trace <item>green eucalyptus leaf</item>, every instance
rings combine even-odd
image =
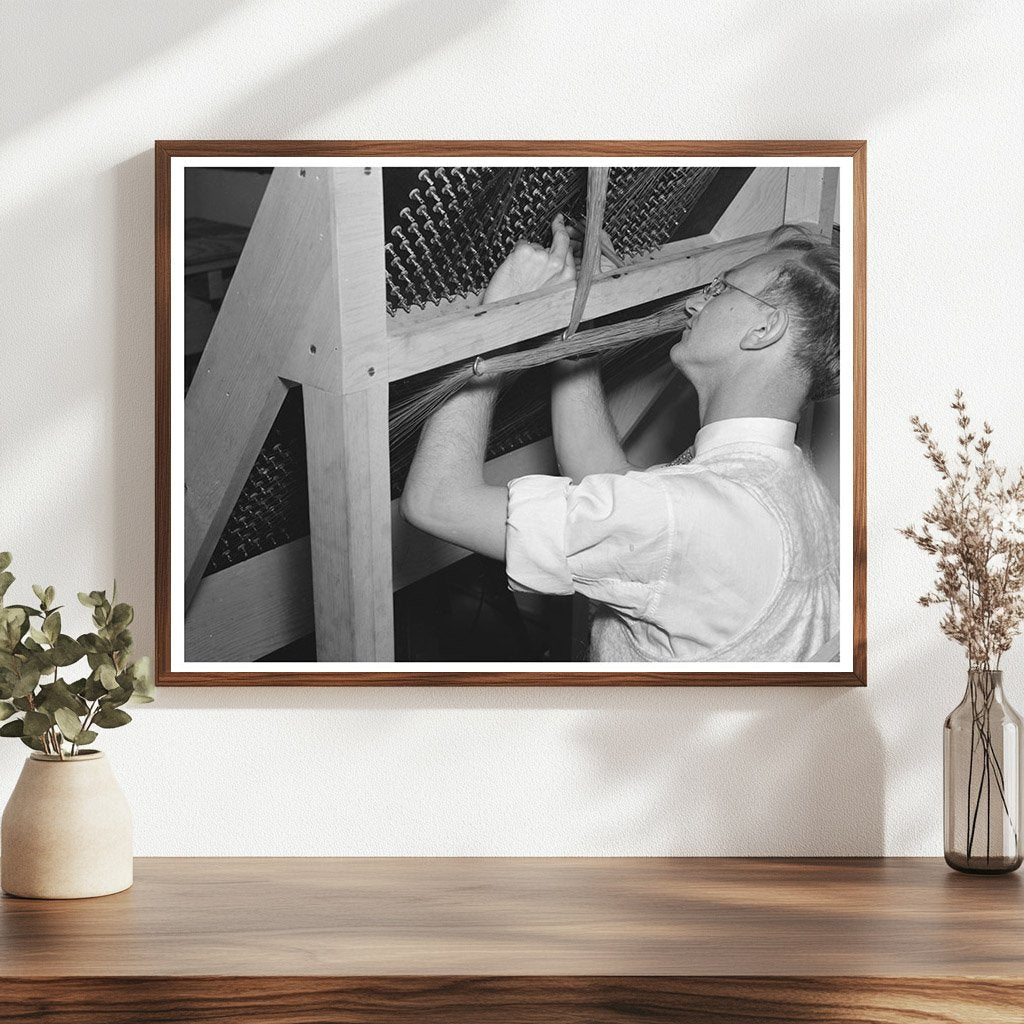
[[[40,670],[38,666],[33,664],[25,664],[17,682],[12,689],[12,697],[23,698],[30,696],[35,690],[40,678]]]
[[[11,563],[12,559],[11,553],[7,551],[0,551],[0,571],[6,570]]]
[[[31,606],[19,604],[12,604],[6,607],[15,608],[21,609],[25,613],[27,617],[36,617],[41,619],[45,617],[43,612],[37,608]]]
[[[0,670],[11,672],[15,674],[20,674],[21,662],[14,654],[7,652],[0,652]]]
[[[20,711],[32,711],[34,706],[32,700],[26,696],[24,697],[15,697],[11,699],[11,703]]]
[[[76,714],[67,708],[61,707],[54,710],[54,718],[63,736],[72,742],[78,742],[80,733],[82,732],[82,722]]]
[[[116,728],[128,724],[132,719],[130,715],[118,707],[113,707],[105,704],[100,709],[95,716],[92,723],[101,728],[107,729]]]
[[[61,632],[61,618],[59,612],[53,611],[45,618],[41,628],[43,632],[51,644],[55,643]]]
[[[94,701],[106,695],[107,691],[98,678],[94,674],[88,677],[82,696],[88,701]]]
[[[127,671],[131,679],[135,696],[143,703],[151,702],[155,694],[155,685],[152,678],[149,656],[145,656],[139,659],[130,666]]]
[[[22,608],[16,607],[0,609],[0,648],[10,653],[21,640],[28,628],[28,616]]]
[[[96,675],[106,690],[110,691],[118,688],[118,684],[115,671],[112,665],[102,664],[96,671]]]
[[[86,680],[84,678],[68,684],[68,688],[74,695],[80,695],[84,692],[86,685]]]
[[[98,603],[98,601],[94,594],[86,594],[82,592],[78,592],[78,599],[83,606],[90,607],[95,607]]]
[[[53,662],[56,666],[65,667],[75,664],[85,656],[86,652],[82,646],[70,636],[61,634],[55,642],[52,653]]]
[[[68,687],[67,683],[63,679],[59,679],[54,682],[40,687],[40,695],[36,702],[37,708],[51,712],[55,712],[59,708],[66,709],[81,717],[88,713],[88,705]]]
[[[52,586],[47,586],[44,594],[45,600],[45,604],[48,609],[53,610],[52,606],[55,599],[55,588]]]
[[[134,616],[134,612],[132,606],[126,603],[121,603],[114,606],[111,614],[110,621],[111,626],[120,629],[126,627],[132,623]]]
[[[100,700],[103,706],[119,707],[129,702],[133,694],[133,690],[130,683],[126,686],[121,686],[107,693],[105,697]]]
[[[24,723],[23,719],[19,718],[7,722],[0,727],[0,737],[20,737],[24,735]]]
[[[96,731],[89,730],[81,731],[75,741],[79,746],[93,742],[97,738],[98,734]]]
[[[25,713],[24,724],[24,735],[32,737],[40,737],[51,727],[52,723],[49,715],[36,711],[29,711]]]
[[[35,627],[30,627],[29,632],[29,637],[38,645],[50,644],[51,642],[49,637],[39,629]]]
[[[112,650],[110,642],[105,638],[93,633],[84,634],[78,638],[78,643],[82,646],[84,650],[91,654],[100,654],[109,655]],[[94,668],[96,667],[90,659],[90,666]]]
[[[0,600],[4,596],[12,583],[14,582],[15,578],[12,574],[6,571],[2,571],[0,574]]]
[[[34,737],[29,737],[22,735],[20,738],[22,743],[23,743],[35,751],[46,752],[46,749],[40,740]],[[2,729],[0,729],[0,734],[2,734]]]
[[[0,721],[3,721],[9,718],[17,712],[17,710],[12,704],[7,701],[0,701]]]

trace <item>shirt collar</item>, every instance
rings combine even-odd
[[[753,417],[738,417],[715,421],[704,426],[698,431],[694,443],[694,450],[696,456],[723,445],[741,442],[751,442],[768,444],[785,450],[794,444],[797,425],[791,421],[773,418]]]

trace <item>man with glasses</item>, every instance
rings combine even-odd
[[[692,449],[670,464],[639,471],[628,462],[611,421],[595,359],[555,364],[552,391],[552,428],[561,476],[526,476],[499,488],[485,484],[482,469],[497,382],[475,383],[451,399],[425,426],[401,503],[404,516],[429,533],[505,562],[510,586],[515,591],[551,594],[583,593],[596,605],[589,658],[605,662],[799,662],[813,659],[838,631],[839,599],[838,509],[807,458],[793,442],[804,404],[836,395],[839,382],[839,265],[836,250],[791,231],[780,233],[773,248],[723,273],[687,301],[692,319],[669,357],[695,387],[701,424]],[[550,248],[520,243],[495,274],[483,301],[494,301],[575,276],[570,241],[561,217],[555,220]]]

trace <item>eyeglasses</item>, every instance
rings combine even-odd
[[[779,309],[779,307],[734,285],[723,277],[717,277],[703,287],[702,292],[705,299],[709,299],[719,296],[728,288],[745,295],[773,309]]]

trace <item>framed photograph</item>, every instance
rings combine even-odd
[[[852,142],[191,142],[156,143],[157,664],[159,685],[865,685],[865,143]]]

